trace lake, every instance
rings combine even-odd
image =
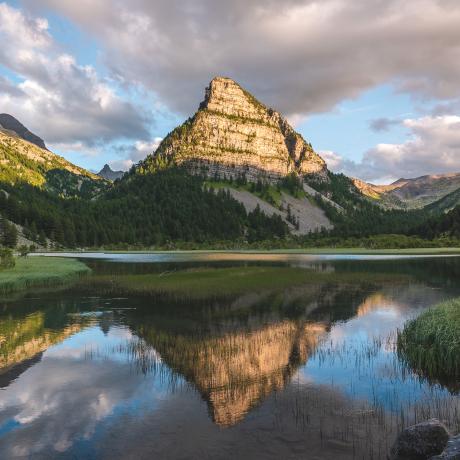
[[[78,254],[93,270],[93,275],[72,286],[51,291],[39,290],[0,301],[0,458],[67,459],[253,459],[384,459],[399,431],[407,425],[433,417],[443,420],[454,431],[460,431],[459,382],[426,376],[408,366],[396,350],[397,332],[407,321],[438,302],[460,296],[460,258],[453,256],[380,256],[214,253],[108,254]],[[142,289],[121,291],[111,288],[119,278],[133,284],[143,279]],[[145,279],[161,282],[156,292],[145,290]]]

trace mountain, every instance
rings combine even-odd
[[[38,136],[31,132],[14,117],[3,112],[0,116],[0,130],[9,134],[15,135],[33,144],[42,149],[46,149],[45,142]]]
[[[74,196],[93,196],[101,191],[105,186],[104,181],[99,177],[71,163],[59,156],[6,130],[1,130],[0,135],[0,182],[4,185],[8,184],[15,186],[25,185],[37,187],[50,192],[67,197]]]
[[[446,213],[439,214],[432,217],[420,225],[415,227],[412,233],[420,235],[425,238],[444,237],[451,237],[459,239],[460,237],[460,205],[458,205]],[[457,198],[460,198],[458,195]]]
[[[444,196],[438,200],[429,204],[424,208],[432,214],[441,213],[441,214],[446,213],[459,206],[460,204],[460,186],[459,188],[448,194]]]
[[[284,241],[289,234],[338,237],[404,232],[421,222],[422,215],[399,210],[384,210],[364,196],[349,177],[330,172],[323,160],[280,114],[262,104],[232,80],[220,77],[212,80],[196,114],[169,134],[156,150],[113,184],[6,130],[0,131],[0,215],[22,228],[28,239],[44,244],[50,240],[63,247],[137,246],[141,247],[162,245],[168,247],[189,242],[206,245],[218,243],[226,247],[229,240],[240,245],[270,240]]]
[[[350,178],[330,172],[324,161],[301,135],[297,133],[279,113],[263,104],[236,82],[228,78],[215,77],[205,91],[205,96],[196,113],[184,123],[169,133],[155,151],[137,165],[122,179],[128,181],[132,176],[145,175],[173,167],[181,167],[189,173],[205,178],[209,187],[227,191],[244,206],[248,214],[258,209],[270,216],[279,216],[288,226],[292,234],[305,235],[312,232],[329,231],[358,235],[363,233],[371,234],[377,223],[380,232],[409,228],[411,216],[401,212],[386,213],[372,201],[367,200]]]
[[[278,112],[265,106],[233,80],[216,76],[205,90],[205,96],[196,113],[184,123],[168,134],[156,150],[135,167],[134,174],[143,174],[174,166],[180,166],[192,174],[207,177],[211,186],[226,190],[237,200],[242,203],[248,213],[259,209],[269,216],[280,216],[293,234],[304,234],[322,229],[330,229],[334,226],[314,198],[318,193],[300,182],[293,191],[283,181],[291,175],[300,178],[307,174],[320,182],[328,182],[330,174],[323,159],[315,153],[311,145],[302,138]],[[330,201],[327,196],[323,196],[324,201]],[[249,184],[259,184],[255,188]]]
[[[110,166],[106,163],[103,168],[96,174],[101,177],[103,177],[102,178],[110,181],[114,181],[123,177],[125,173],[124,171],[116,171],[112,170]]]
[[[291,173],[312,174],[327,178],[327,169],[324,160],[314,152],[312,146],[303,139],[278,112],[263,105],[233,80],[216,76],[205,90],[205,97],[194,116],[166,136],[155,152],[138,165],[138,170],[151,171],[166,165],[184,165],[190,172],[202,174],[216,178],[235,178],[243,176],[249,181],[255,182],[260,179],[273,182]]]
[[[379,202],[385,207],[407,209],[415,209],[430,206],[439,201],[439,206],[433,205],[434,208],[447,210],[460,203],[460,201],[450,200],[445,201],[446,206],[443,208],[442,201],[444,198],[460,189],[460,173],[452,173],[450,174],[426,175],[411,179],[402,178],[388,185],[378,185],[370,184],[354,178],[354,182],[363,194]]]

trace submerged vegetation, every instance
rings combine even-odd
[[[356,283],[356,278],[361,283],[379,283],[391,280],[395,282],[407,282],[407,277],[400,275],[395,277],[391,274],[360,273],[357,278],[357,274],[344,272],[332,273],[317,272],[313,270],[293,267],[247,266],[246,267],[202,268],[156,273],[125,275],[103,275],[91,277],[82,282],[82,288],[96,289],[99,294],[115,295],[161,296],[185,299],[206,299],[219,298],[248,293],[256,293],[260,291],[275,291],[313,283]]]
[[[425,312],[415,319],[408,322],[398,336],[398,353],[418,374],[431,380],[439,380],[451,388],[459,390],[460,386],[460,299],[455,299],[441,304]]]
[[[186,270],[135,275],[99,276],[86,280],[83,284],[95,286],[100,292],[105,290],[112,294],[127,295],[155,296],[160,295],[198,299],[228,296],[248,292],[252,292],[262,289],[277,289],[304,283],[308,280],[311,271],[287,267],[232,267],[230,268],[201,268]]]
[[[12,292],[33,288],[58,286],[77,279],[81,276],[90,272],[90,269],[83,263],[75,259],[63,258],[40,257],[35,257],[17,258],[15,266],[11,267],[0,272],[0,295],[8,294]]]

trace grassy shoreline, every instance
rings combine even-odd
[[[62,285],[75,280],[90,272],[90,268],[80,261],[75,259],[54,257],[52,258],[41,256],[33,257],[17,258],[15,267],[0,272],[0,295],[4,295],[32,288],[50,287]]]
[[[429,379],[444,382],[449,386],[460,388],[460,297],[440,304],[428,310],[415,319],[408,322],[398,336],[398,354],[419,374]]]

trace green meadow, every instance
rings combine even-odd
[[[68,282],[76,280],[81,276],[91,271],[85,264],[75,259],[54,257],[38,256],[20,257],[16,259],[16,264],[13,268],[0,271],[0,294],[4,295],[14,292],[33,288],[50,287],[62,285]]]

